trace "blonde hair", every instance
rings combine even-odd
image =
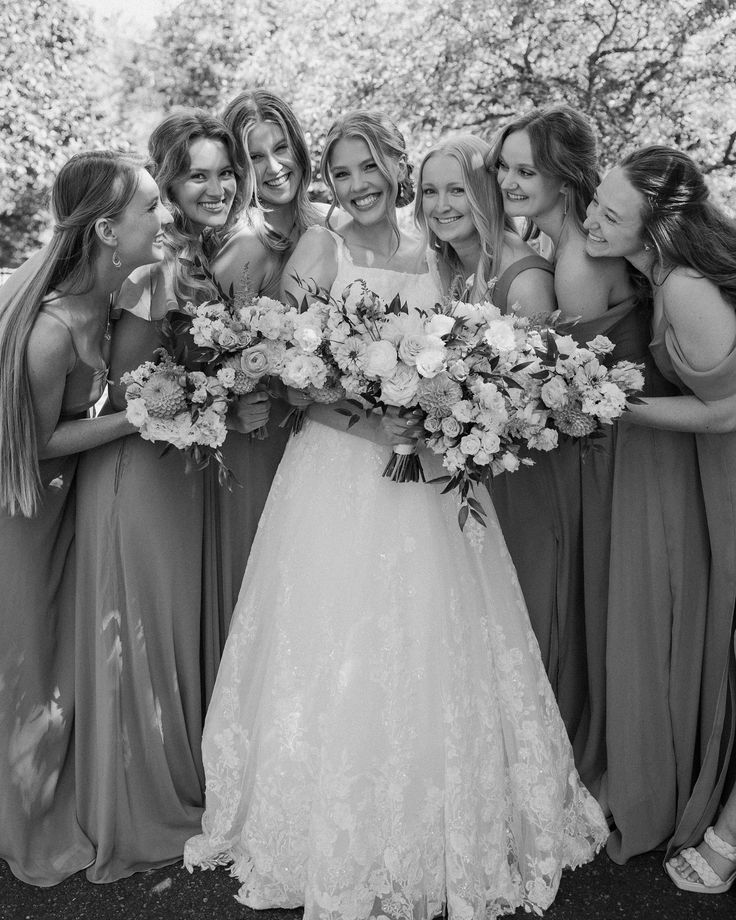
[[[505,231],[513,231],[513,223],[505,216],[500,189],[494,174],[490,173],[492,149],[490,145],[475,135],[466,134],[453,137],[437,144],[425,155],[419,167],[415,205],[415,222],[424,234],[429,246],[438,253],[440,272],[446,292],[453,293],[458,277],[463,278],[462,264],[451,245],[439,239],[429,228],[423,213],[423,174],[425,166],[432,157],[440,155],[454,158],[460,166],[465,194],[470,208],[472,221],[478,234],[480,246],[480,258],[475,274],[475,290],[480,291],[491,278],[498,275],[502,255]]]
[[[320,163],[320,171],[323,179],[332,192],[332,202],[325,222],[330,227],[330,218],[336,206],[337,195],[331,171],[330,160],[333,148],[338,141],[345,138],[353,138],[362,139],[367,145],[380,172],[389,184],[391,191],[391,197],[398,206],[408,204],[413,198],[412,186],[408,174],[410,170],[407,162],[407,178],[399,182],[391,165],[406,157],[406,145],[402,134],[391,119],[379,112],[366,110],[357,110],[343,115],[334,122],[327,133]],[[396,236],[398,245],[401,236],[393,209],[388,212],[389,222]]]
[[[113,151],[102,150],[81,153],[71,158],[60,170],[52,189],[51,208],[56,222],[52,239],[48,246],[22,266],[0,289],[0,509],[12,516],[18,514],[30,517],[38,510],[42,494],[34,416],[27,362],[27,345],[44,296],[63,283],[67,293],[81,294],[90,290],[94,281],[94,262],[100,249],[95,224],[100,218],[116,219],[132,199],[138,187],[140,166],[131,158]]]

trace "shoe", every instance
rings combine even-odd
[[[698,874],[700,881],[694,881],[684,878],[678,871],[672,859],[665,862],[665,869],[676,886],[681,890],[704,894],[718,894],[727,892],[733,885],[736,880],[736,869],[724,880],[716,873],[702,855],[694,847],[689,847],[679,852],[678,856],[683,858],[690,868]],[[736,861],[736,847],[729,844],[717,835],[712,826],[707,828],[704,837],[704,841],[712,850],[730,861]]]

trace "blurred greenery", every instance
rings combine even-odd
[[[55,170],[76,149],[103,145],[144,147],[151,128],[171,107],[195,105],[217,111],[240,89],[265,86],[290,100],[305,127],[316,159],[324,133],[334,116],[354,106],[378,107],[397,119],[416,158],[443,133],[465,129],[489,136],[503,119],[532,106],[562,99],[586,111],[598,127],[602,167],[612,165],[623,151],[648,142],[670,143],[692,154],[707,174],[713,191],[731,210],[736,209],[736,6],[728,0],[498,0],[302,0],[207,0],[184,0],[159,16],[150,31],[113,13],[95,23],[68,0],[4,0],[0,10],[0,43],[7,50],[0,62],[0,265],[15,265],[37,245],[48,225],[46,201]]]

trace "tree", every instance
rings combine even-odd
[[[105,88],[106,77],[100,68],[98,52],[103,42],[86,18],[73,10],[62,0],[5,0],[0,7],[0,45],[4,49],[0,62],[0,264],[16,264],[37,241],[48,221],[46,206],[54,175],[67,158],[82,147],[99,146],[109,143],[111,134],[101,96]]]

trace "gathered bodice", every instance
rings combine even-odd
[[[52,299],[45,299],[41,308],[42,313],[60,324],[67,330],[74,351],[75,359],[74,365],[67,375],[61,406],[61,418],[67,418],[80,415],[92,407],[103,395],[107,381],[109,356],[106,352],[108,343],[104,340],[101,347],[99,330],[89,331],[72,323],[64,308]]]
[[[440,279],[436,266],[428,256],[428,271],[418,274],[382,268],[356,265],[343,238],[332,230],[324,229],[335,240],[337,256],[337,273],[331,288],[331,294],[339,300],[346,287],[351,283],[359,279],[364,281],[368,288],[389,303],[398,294],[411,308],[429,308],[441,299]]]
[[[717,366],[701,371],[692,367],[682,350],[675,331],[663,313],[654,325],[652,339],[649,347],[659,370],[666,379],[675,384],[685,393],[693,392],[702,400],[717,400],[736,393],[736,342],[734,342],[729,352]]]

